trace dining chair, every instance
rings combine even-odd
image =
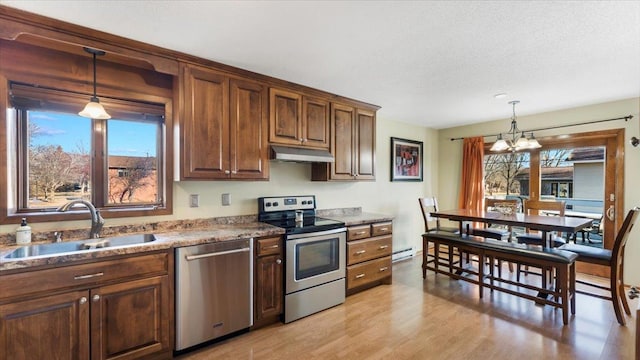
[[[470,232],[472,235],[499,240],[505,240],[511,242],[512,228],[510,227],[494,227],[489,223],[485,223],[482,228],[472,228]],[[497,211],[501,208],[511,208],[515,213],[519,205],[519,200],[515,199],[494,199],[484,198],[484,207],[485,211]]]
[[[476,236],[511,242],[512,240],[512,226],[504,227],[492,227],[492,224],[488,223],[484,223],[482,228],[473,228],[470,230],[470,234]],[[517,212],[519,204],[519,200],[515,199],[496,199],[484,198],[484,207],[485,211],[497,211],[503,208],[510,208],[512,212]],[[502,261],[497,260],[496,264],[498,271],[498,276],[501,276],[502,266]],[[509,271],[513,272],[513,263],[508,263]]]
[[[600,216],[600,218],[593,221],[592,226],[585,228],[581,230],[581,236],[583,244],[586,240],[589,243],[602,243],[601,240],[590,239],[592,234],[597,235],[601,237],[603,234],[604,227],[603,216]]]
[[[431,216],[430,213],[438,211],[438,203],[436,197],[423,197],[418,199],[423,217],[425,229],[425,232],[438,231],[443,231],[455,233],[459,232],[459,228],[449,227],[442,227],[440,223],[440,219]]]
[[[609,268],[610,274],[610,283],[608,287],[582,280],[576,280],[576,282],[594,288],[606,290],[610,292],[610,296],[605,296],[590,292],[579,290],[575,292],[612,301],[617,320],[620,325],[626,325],[626,320],[622,312],[621,305],[627,315],[632,315],[626,297],[624,289],[624,279],[623,275],[624,265],[624,253],[629,234],[634,225],[640,211],[640,208],[636,207],[629,211],[617,235],[612,249],[603,249],[580,244],[570,243],[563,245],[559,249],[571,251],[578,254],[577,261],[605,266]]]
[[[564,216],[566,203],[563,201],[551,201],[529,200],[525,199],[523,202],[523,211],[525,215],[530,215],[536,213],[540,214],[540,212],[549,211],[551,215]],[[540,233],[530,233],[528,228],[525,233],[516,236],[518,243],[543,246],[543,240]],[[558,247],[563,245],[567,242],[564,238],[553,233],[551,233],[551,247]]]
[[[440,219],[431,216],[430,213],[438,211],[438,205],[436,197],[424,197],[418,199],[424,221],[425,233],[440,231],[455,233],[459,233],[459,228],[442,227],[440,224]],[[422,253],[423,260],[422,265],[423,279],[426,278],[426,269],[428,260],[427,257],[429,249],[428,248],[428,244],[425,238],[423,236],[423,255]],[[439,255],[437,259],[431,260],[437,262],[441,260],[445,260],[449,259],[449,248],[441,248],[437,250]],[[451,255],[460,256],[456,252]]]

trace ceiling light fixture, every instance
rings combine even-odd
[[[494,95],[494,98],[499,99],[506,98],[507,96],[507,94],[505,93],[499,93]]]
[[[85,51],[93,55],[93,95],[83,110],[78,113],[79,115],[87,118],[104,120],[105,119],[110,119],[111,117],[100,103],[98,98],[96,94],[96,56],[101,56],[105,55],[105,52],[100,50],[84,47],[84,51]]]
[[[526,137],[525,132],[518,129],[515,111],[515,106],[521,101],[515,100],[508,103],[512,105],[513,113],[511,120],[511,127],[509,131],[503,135],[502,133],[497,135],[497,140],[490,149],[490,151],[500,151],[509,150],[513,152],[526,149],[531,149],[540,148],[541,146],[534,136],[532,131],[530,137],[531,138]]]

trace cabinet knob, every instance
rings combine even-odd
[[[85,297],[81,297],[81,299],[79,301],[80,304],[85,304],[87,302],[87,298]]]
[[[230,172],[233,174],[237,174],[237,172],[238,171],[234,170]]]
[[[100,300],[100,295],[97,294],[93,296],[92,299],[93,302],[96,302]]]
[[[281,259],[277,259],[276,262],[276,264],[281,264],[282,262],[282,260]]]
[[[232,173],[228,170],[225,170],[224,172],[225,174],[229,174]]]

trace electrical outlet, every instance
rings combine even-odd
[[[230,204],[230,195],[229,193],[226,193],[222,194],[222,205],[225,206],[229,206]]]
[[[190,194],[190,207],[199,207],[199,194]]]

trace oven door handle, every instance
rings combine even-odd
[[[250,248],[243,248],[241,249],[231,250],[227,251],[215,252],[196,255],[186,255],[185,258],[188,261],[196,260],[206,258],[225,255],[243,252],[247,252],[250,251]]]

